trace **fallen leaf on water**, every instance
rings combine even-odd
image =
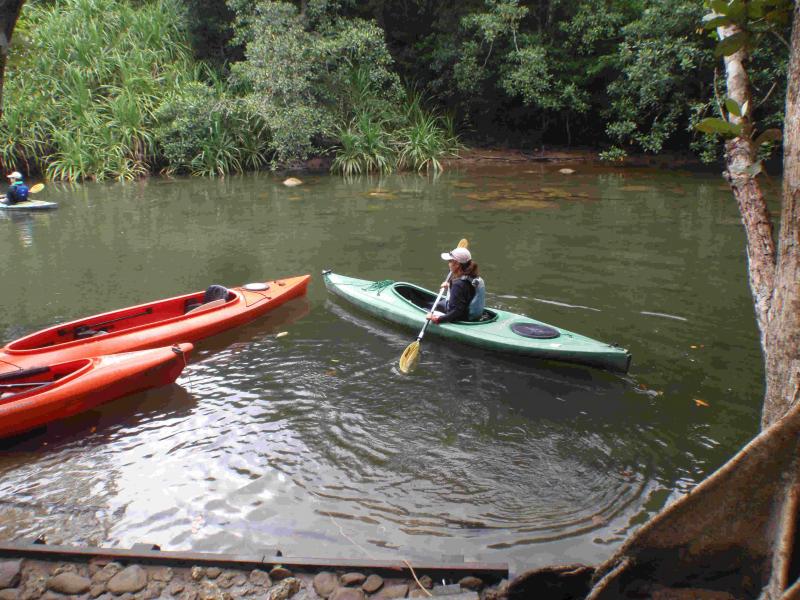
[[[603,517],[599,515],[594,515],[591,520],[592,524],[595,525],[605,525],[608,521]]]
[[[287,186],[288,187],[292,187],[300,185],[303,183],[301,180],[293,177],[290,177],[283,181],[283,185]]]
[[[567,168],[563,168],[559,170],[559,173],[564,174],[571,174],[575,173],[575,170],[573,169]]]
[[[334,369],[331,369],[327,371],[326,370],[325,375],[331,376],[335,376],[337,373],[338,372]]]
[[[694,401],[697,406],[707,407],[711,406],[708,403],[701,399],[694,399]]]
[[[697,349],[698,346],[694,345],[690,345],[690,348],[693,349]]]
[[[280,338],[288,335],[288,332],[284,331],[283,331],[276,334],[276,338]]]

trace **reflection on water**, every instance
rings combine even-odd
[[[744,273],[743,239],[733,204],[714,176],[685,173],[581,168],[567,177],[546,164],[523,169],[472,170],[431,179],[412,175],[350,180],[310,174],[302,186],[288,190],[277,177],[258,175],[216,181],[179,179],[47,189],[62,208],[50,215],[0,219],[0,274],[5,292],[0,331],[5,342],[51,323],[221,284],[229,285],[312,272],[308,297],[288,304],[263,318],[199,344],[177,385],[128,397],[5,445],[0,456],[0,538],[19,539],[46,534],[51,541],[127,546],[137,542],[159,543],[163,548],[245,553],[275,546],[294,556],[439,559],[444,555],[511,562],[514,568],[556,562],[597,562],[611,554],[625,534],[674,494],[686,493],[756,431],[762,378],[758,345]],[[506,357],[426,338],[420,369],[411,377],[397,371],[398,357],[417,334],[373,319],[328,296],[317,274],[324,268],[367,279],[402,279],[433,288],[446,272],[438,254],[466,236],[488,285],[488,303],[630,348],[634,356],[631,374],[622,376],[573,365]]]

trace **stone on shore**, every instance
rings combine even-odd
[[[262,570],[256,569],[251,571],[249,578],[250,582],[258,586],[262,586],[268,588],[272,585],[270,578],[268,573]]]
[[[0,589],[5,588],[14,588],[20,583],[22,560],[13,560],[0,562]]]
[[[14,588],[9,588],[11,589],[6,589],[0,590],[0,600],[19,600],[19,590]]]
[[[364,574],[356,572],[349,572],[341,576],[340,580],[342,585],[346,586],[361,585],[366,580],[366,576]]]
[[[275,581],[279,581],[291,577],[293,577],[293,573],[288,569],[280,565],[277,565],[271,569],[269,573],[271,579]]]
[[[147,586],[148,578],[147,573],[140,565],[132,565],[127,567],[112,577],[108,582],[107,589],[114,594],[119,595],[126,593],[134,593],[143,589]]]
[[[221,568],[215,567],[209,567],[206,571],[206,575],[209,579],[214,580],[219,577],[222,572]]]
[[[313,586],[318,595],[322,596],[324,598],[328,598],[337,589],[338,585],[337,577],[332,573],[324,571],[316,574],[313,580]]]
[[[384,581],[382,577],[376,574],[370,574],[361,586],[363,590],[367,593],[374,593],[383,586]]]
[[[463,578],[459,581],[460,588],[465,588],[471,590],[479,590],[483,585],[483,581],[476,577],[472,576],[468,576]]]
[[[336,589],[330,597],[330,600],[366,600],[365,592],[359,588],[347,588],[341,587]]]
[[[386,587],[378,594],[374,597],[377,599],[393,600],[394,599],[405,598],[408,592],[409,586],[406,584],[400,584]]]
[[[247,577],[241,572],[233,570],[224,570],[216,580],[218,586],[223,589],[228,589],[235,585],[240,586],[244,585],[247,581]]]
[[[287,600],[296,594],[301,588],[301,582],[295,578],[292,577],[282,580],[270,589],[267,594],[267,600]]]
[[[59,593],[68,594],[81,594],[88,591],[91,587],[91,583],[89,579],[70,572],[62,572],[49,579],[48,584],[48,589]]]
[[[123,568],[121,564],[116,562],[109,562],[93,574],[91,579],[93,584],[105,584],[112,578],[120,572]]]

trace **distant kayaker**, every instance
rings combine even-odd
[[[7,190],[4,203],[11,205],[26,201],[28,197],[29,190],[28,186],[24,184],[22,173],[15,171],[6,176],[9,180],[9,186]]]
[[[434,313],[426,318],[438,324],[459,321],[472,321],[479,320],[483,312],[485,296],[485,288],[483,280],[479,276],[479,267],[472,259],[470,251],[465,248],[456,248],[451,251],[442,253],[441,258],[447,261],[451,274],[449,281],[445,281],[442,286],[448,290],[446,299],[440,302]]]

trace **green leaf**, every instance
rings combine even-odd
[[[724,0],[712,0],[709,4],[710,7],[715,13],[719,13],[721,15],[728,15],[729,7],[728,3]]]
[[[755,145],[759,146],[764,143],[782,141],[782,131],[776,128],[772,128],[774,129],[769,129],[761,133],[755,140]]]
[[[747,14],[750,19],[759,19],[763,17],[766,11],[765,4],[763,0],[752,0],[748,3],[747,10]]]
[[[747,10],[747,5],[741,0],[732,0],[729,5],[726,14],[728,16],[733,20],[738,22],[743,21],[746,16]]]
[[[728,17],[712,13],[703,17],[703,27],[706,29],[711,30],[716,28],[722,26],[733,24],[733,21]]]
[[[740,133],[741,127],[737,125],[734,125],[720,118],[710,117],[700,121],[696,127],[697,130],[712,135],[716,134],[728,137],[734,137]]]
[[[715,50],[715,56],[719,57],[722,56],[730,56],[742,48],[746,43],[748,39],[746,32],[740,31],[729,36],[719,42]]]
[[[725,106],[728,112],[738,117],[742,117],[742,112],[740,107],[738,103],[734,99],[730,98],[725,98]]]

